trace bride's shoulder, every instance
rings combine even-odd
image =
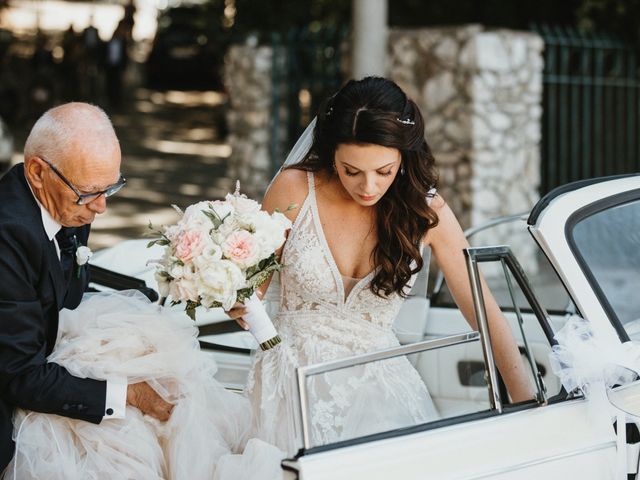
[[[276,209],[284,210],[290,205],[295,204],[299,206],[303,203],[308,193],[308,185],[307,172],[303,170],[292,168],[281,170],[274,179],[271,185],[265,194],[263,202],[263,208],[268,211],[272,211]]]
[[[438,222],[436,226],[428,230],[423,240],[423,244],[433,246],[433,243],[437,243],[441,241],[450,242],[454,239],[465,239],[458,220],[444,198],[439,193],[435,193],[428,203],[430,207],[436,214],[438,218]]]

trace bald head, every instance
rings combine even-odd
[[[96,214],[104,212],[106,208],[106,200],[103,195],[86,205],[76,205],[80,195],[104,191],[120,179],[121,153],[119,143],[112,125],[108,117],[102,109],[86,103],[68,103],[49,110],[35,123],[25,144],[24,152],[25,162],[25,175],[36,197],[40,202],[59,223],[66,226],[77,226],[92,222]]]
[[[75,102],[65,104],[51,109],[41,116],[33,127],[26,142],[24,150],[25,161],[33,157],[43,157],[50,161],[60,168],[83,168],[79,165],[71,165],[67,163],[78,157],[92,158],[96,152],[112,153],[115,149],[119,149],[119,143],[110,120],[104,111],[98,107],[86,103]]]

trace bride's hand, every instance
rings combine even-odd
[[[228,316],[236,321],[243,330],[249,330],[249,325],[241,318],[247,311],[245,306],[241,303],[237,302],[232,308],[231,310],[225,312]]]

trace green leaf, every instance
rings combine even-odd
[[[185,309],[185,311],[190,318],[194,321],[196,320],[196,309],[199,304],[198,302],[194,302],[190,300],[188,300]]]
[[[248,274],[247,282],[255,289],[257,288],[266,282],[272,274],[272,273],[281,269],[283,265],[276,261],[276,255],[272,255],[272,256],[260,263],[258,267],[256,272],[249,276]]]
[[[150,241],[147,245],[147,248],[149,248],[155,245],[166,246],[170,244],[169,240],[168,240],[165,238],[161,238]]]
[[[249,287],[239,290],[237,293],[237,301],[241,303],[244,303],[244,301],[251,297],[255,290],[253,287]]]
[[[219,228],[220,225],[222,225],[223,221],[213,210],[203,210],[202,212],[211,220],[213,224],[215,229]]]

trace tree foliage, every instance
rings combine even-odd
[[[533,2],[521,0],[445,0],[435,1],[415,0],[389,0],[389,26],[414,28],[426,26],[453,25],[476,23],[490,27],[528,30],[533,23],[579,27],[586,30],[611,32],[629,39],[638,39],[640,30],[640,0],[540,0]],[[350,25],[352,1],[348,0],[275,0],[271,1],[235,0],[236,16],[232,30],[236,36],[251,33],[265,34],[313,24],[341,26]]]

